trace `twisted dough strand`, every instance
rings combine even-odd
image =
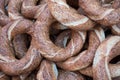
[[[23,0],[22,9],[21,9],[23,16],[27,17],[28,18],[33,18],[37,19],[40,14],[41,9],[45,2],[45,0],[41,0],[39,4],[40,5],[36,5],[38,1],[36,0]]]
[[[21,10],[21,5],[23,1],[24,0],[8,0],[10,1],[4,0],[0,0],[0,25],[3,26],[14,20],[23,18],[23,17],[20,12]],[[8,16],[7,14],[8,12]],[[7,5],[6,6],[6,4],[7,4]]]
[[[58,62],[57,65],[61,68],[63,69],[72,71],[82,69],[90,65],[92,62],[97,48],[100,44],[105,38],[105,36],[104,32],[102,28],[98,27],[99,28],[95,28],[95,29],[90,31],[89,34],[89,45],[88,49],[80,53],[76,56],[71,57],[65,61],[63,62]],[[63,38],[66,37],[67,40],[67,38],[68,37],[64,36],[65,34],[64,33],[60,35],[56,41],[57,45],[61,46],[66,45],[64,42],[65,41],[67,41]],[[58,42],[59,40],[59,44]]]
[[[88,30],[92,28],[93,26],[94,28],[94,22],[93,22],[88,18],[85,16],[78,13],[77,11],[66,4],[66,0],[47,0],[48,5],[52,15],[53,15],[55,19],[56,19],[61,23],[66,26],[67,26],[72,29],[77,30]]]
[[[84,39],[82,36],[86,33],[84,32],[78,32],[74,31],[72,32],[72,36],[70,41],[67,47],[65,48],[61,48],[57,46],[54,44],[53,43],[50,39],[49,36],[49,29],[51,24],[55,21],[50,12],[48,8],[48,5],[46,4],[42,6],[45,6],[41,8],[44,8],[40,10],[42,11],[41,14],[38,18],[35,24],[35,27],[30,28],[33,29],[34,36],[36,39],[37,44],[35,45],[39,44],[39,49],[42,55],[43,56],[48,59],[52,61],[56,61],[56,62],[65,60],[70,57],[78,53],[79,51],[82,47]],[[81,46],[78,46],[79,45]]]
[[[119,55],[120,55],[120,48],[119,50],[120,46],[120,36],[113,36],[111,37],[110,37],[103,41],[99,47],[98,48],[96,52],[95,57],[93,63],[93,76],[94,80],[111,80],[110,70],[109,69],[108,64],[111,59]]]
[[[5,8],[5,0],[0,0],[0,26],[3,26],[9,23],[11,20],[6,14],[5,10],[4,6]]]
[[[79,0],[79,6],[83,8],[82,9],[86,12],[87,16],[88,16],[93,20],[99,22],[101,24],[108,26],[108,25],[112,25],[116,24],[120,22],[120,15],[119,17],[120,13],[120,9],[118,8],[119,9],[109,8],[105,8],[102,6],[101,5],[99,1],[97,0]]]
[[[7,12],[8,10],[8,15],[11,20],[14,20],[23,18],[22,14],[19,12],[21,12],[21,8],[23,0],[10,0],[8,5],[8,9]]]
[[[41,58],[40,53],[39,53],[35,44],[34,39],[31,41],[31,45],[26,54],[22,59],[18,60],[14,57],[12,47],[11,49],[11,45],[10,41],[15,35],[23,33],[27,33],[31,35],[32,37],[32,34],[28,33],[29,29],[33,23],[31,21],[22,19],[21,20],[17,20],[3,27],[1,31],[0,38],[0,43],[3,43],[0,46],[0,70],[1,70],[7,74],[12,75],[18,75],[23,74],[30,71],[34,70],[36,67],[37,66],[38,66],[41,60]]]
[[[120,72],[119,74],[120,70],[120,64],[109,64],[109,68],[112,79],[113,78],[120,76]],[[91,67],[87,67],[87,68],[79,70],[80,73],[88,76],[93,77],[93,68]]]
[[[48,60],[43,60],[41,63],[40,68],[37,74],[37,80],[57,80],[58,75],[58,71],[55,63],[54,62],[46,61]]]
[[[116,35],[120,35],[120,23],[115,25],[114,25],[111,27],[112,33]]]

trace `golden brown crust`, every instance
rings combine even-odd
[[[67,71],[63,70],[59,70],[59,72],[58,79],[56,80],[86,80],[84,78],[80,73]]]
[[[109,68],[112,79],[113,78],[120,76],[119,69],[120,71],[120,64],[109,64]],[[93,77],[93,70],[91,66],[88,67],[80,70],[79,71],[80,73],[88,76]]]
[[[43,60],[41,63],[40,68],[37,74],[37,80],[57,80],[58,75],[58,71],[55,63],[53,62],[51,62],[47,60]]]
[[[120,22],[119,24],[113,25],[111,28],[112,33],[115,35],[120,35]]]
[[[40,5],[36,5],[38,1],[39,0],[23,0],[22,8],[21,11],[24,17],[25,16],[27,18],[33,18],[31,19],[36,18],[34,19],[39,18],[37,17],[41,14],[40,13],[41,8],[45,2],[45,0],[41,0],[39,4]]]
[[[0,71],[3,72],[4,76],[0,74],[0,80],[9,80],[9,75],[12,80],[36,80],[36,78],[39,80],[78,80],[83,80],[88,77],[82,76],[81,73],[87,75],[91,77],[95,80],[111,80],[112,78],[120,76],[120,64],[110,64],[115,61],[113,58],[119,55],[120,50],[119,21],[120,21],[119,14],[120,9],[119,8],[119,4],[120,0],[63,0],[0,0]],[[27,41],[27,37],[21,34],[27,34],[32,37],[30,37],[30,43],[28,48],[26,45]],[[95,26],[96,23],[104,24],[100,26]],[[64,70],[57,71],[57,67]],[[109,30],[105,25],[111,26]],[[105,35],[110,37],[105,39]],[[74,72],[78,69],[80,73],[76,72]],[[77,7],[79,3],[81,7]],[[42,59],[43,56],[43,61]],[[91,66],[93,67],[88,67]]]
[[[36,67],[37,66],[39,65],[41,58],[40,53],[37,49],[36,45],[34,43],[34,38],[31,42],[31,45],[26,54],[22,59],[18,60],[13,56],[13,52],[10,41],[15,35],[23,33],[28,33],[29,35],[28,31],[31,26],[34,23],[30,22],[32,21],[26,20],[22,19],[24,20],[17,20],[3,27],[0,35],[0,43],[4,43],[1,45],[0,46],[0,51],[1,49],[0,53],[1,57],[0,58],[0,69],[7,74],[12,75],[17,75],[21,74],[34,70]],[[33,35],[31,34],[30,34],[31,36]]]
[[[35,27],[32,29],[36,30],[32,32],[34,32],[34,36],[36,39],[38,45],[39,43],[39,48],[42,55],[43,56],[48,59],[52,61],[56,61],[56,62],[65,60],[70,57],[78,53],[79,51],[82,47],[83,46],[79,46],[77,45],[81,45],[79,44],[83,45],[83,40],[81,34],[83,34],[85,33],[83,32],[82,31],[80,35],[78,32],[74,31],[72,31],[72,36],[70,41],[67,47],[65,48],[61,48],[57,46],[54,44],[53,43],[50,39],[49,36],[49,28],[51,27],[49,27],[54,21],[54,20],[50,12],[49,11],[48,6],[45,4],[43,8],[44,8],[44,12],[42,8],[42,10],[41,14],[37,20],[35,24]]]
[[[47,0],[48,5],[52,15],[54,16],[54,18],[64,25],[67,26],[72,29],[77,30],[88,30],[92,28],[93,26],[94,28],[94,21],[93,23],[90,19],[83,15],[81,15],[77,12],[78,11],[74,9],[67,5],[66,0],[58,0],[60,1],[54,0]]]
[[[0,0],[0,26],[3,26],[10,22],[12,20],[6,15],[5,8],[5,0]]]
[[[8,9],[7,12],[8,10],[8,15],[11,20],[14,20],[23,18],[22,14],[20,13],[21,9],[21,7],[23,0],[10,0],[8,5]]]
[[[108,64],[111,59],[119,55],[120,51],[119,47],[120,49],[120,37],[118,36],[113,36],[111,37],[110,37],[103,41],[98,48],[95,54],[95,57],[93,63],[93,76],[94,80],[111,80],[111,77],[109,68]]]
[[[105,25],[109,26],[107,25],[112,25],[116,24],[120,22],[120,15],[119,17],[120,13],[120,9],[118,8],[119,9],[110,8],[106,8],[102,6],[101,5],[99,1],[97,0],[79,0],[79,6],[81,6],[86,13],[88,17],[89,15],[89,19],[90,18],[95,21],[99,22],[101,24]]]
[[[99,27],[93,30],[88,33],[89,35],[89,45],[87,50],[83,51],[77,55],[72,57],[71,57],[65,61],[63,62],[58,62],[57,64],[60,68],[71,71],[82,69],[90,65],[92,62],[97,48],[100,44],[105,38],[105,36],[104,32],[102,28]],[[60,34],[61,40],[58,35],[58,38],[60,39],[57,39],[56,43],[61,46],[66,45],[64,42],[66,40],[62,40],[67,36],[61,35]],[[61,41],[61,43],[60,42],[58,43],[59,42],[57,41]],[[62,45],[63,42],[65,44]]]
[[[4,26],[10,22],[14,20],[23,18],[23,17],[20,12],[21,10],[21,8],[22,0],[1,0],[0,3],[0,25],[3,26]]]

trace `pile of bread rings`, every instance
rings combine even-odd
[[[120,80],[120,0],[0,0],[0,80]]]

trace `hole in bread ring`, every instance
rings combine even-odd
[[[57,64],[60,68],[71,71],[79,70],[85,68],[91,64],[92,64],[92,62],[94,58],[95,53],[97,49],[101,42],[105,39],[105,35],[103,29],[99,27],[96,27],[96,28],[90,31],[89,30],[88,36],[89,34],[89,41],[87,50],[85,50],[79,53],[78,55],[71,57],[65,61],[61,62],[58,62]],[[57,45],[62,46],[67,44],[63,42],[66,42],[65,38],[66,40],[68,36],[66,37],[64,33],[66,32],[62,33],[58,36],[58,37],[56,41]]]
[[[65,60],[70,57],[78,53],[79,51],[82,47],[84,41],[84,37],[86,34],[84,31],[82,32],[79,31],[79,32],[72,30],[72,34],[70,42],[69,42],[67,47],[63,48],[57,46],[51,41],[49,37],[49,33],[50,25],[55,21],[49,10],[47,5],[45,3],[44,11],[41,12],[41,14],[37,20],[34,27],[32,27],[34,31],[33,31],[35,39],[36,39],[36,43],[38,43],[35,45],[39,45],[39,50],[43,57],[44,57],[52,61],[56,61],[56,62]]]
[[[26,73],[35,69],[39,64],[41,60],[41,56],[39,51],[37,50],[37,46],[35,44],[34,38],[32,37],[32,33],[29,33],[29,28],[34,24],[31,21],[23,19],[19,19],[21,20],[17,20],[10,23],[2,28],[0,36],[0,44],[1,42],[0,49],[0,70],[1,70],[5,73],[9,75],[18,75]],[[30,47],[27,52],[25,56],[19,60],[15,58],[15,55],[14,57],[11,43],[11,40],[15,35],[20,34],[22,33],[26,33],[30,35],[31,35],[32,39]]]
[[[96,80],[100,80],[104,79],[107,80],[111,80],[111,76],[108,64],[109,64],[110,61],[115,57],[119,55],[120,55],[120,36],[112,36],[108,38],[103,41],[98,48],[95,55],[93,63],[93,78]]]

